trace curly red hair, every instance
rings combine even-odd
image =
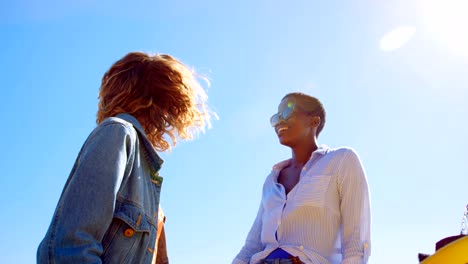
[[[174,147],[178,139],[192,139],[195,133],[205,130],[205,127],[210,127],[211,116],[216,114],[212,113],[207,104],[207,95],[197,79],[206,79],[196,73],[174,57],[163,54],[151,55],[141,52],[131,52],[113,64],[109,70],[103,76],[100,90],[97,116],[96,120],[98,124],[106,118],[114,116],[120,113],[129,113],[138,119],[156,150],[163,151],[170,149],[172,145],[164,138],[164,134],[171,138]]]

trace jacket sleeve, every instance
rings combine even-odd
[[[232,262],[232,264],[248,264],[252,256],[257,253],[263,250],[263,246],[261,242],[261,237],[260,239],[262,226],[263,207],[261,203],[255,220],[248,234],[244,245],[240,251]]]
[[[101,263],[100,256],[103,250],[101,242],[113,218],[117,194],[127,170],[133,163],[128,161],[134,157],[136,134],[133,129],[121,124],[110,123],[98,126],[90,135],[82,148],[64,188],[48,231],[38,250],[38,263]]]
[[[339,186],[341,202],[340,208],[342,219],[342,249],[343,257],[342,264],[366,264],[370,253],[370,226],[371,222],[369,193],[367,181],[365,173],[358,156],[353,150],[348,150],[344,155],[340,168],[340,181]]]

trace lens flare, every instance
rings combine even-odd
[[[389,32],[382,37],[380,41],[380,49],[384,51],[392,51],[402,47],[403,46],[412,38],[415,33],[416,29],[414,27],[410,26],[402,26],[404,27],[399,27]]]

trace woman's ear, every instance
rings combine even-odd
[[[318,116],[312,116],[311,121],[312,126],[317,127],[320,125],[321,121],[320,117]]]

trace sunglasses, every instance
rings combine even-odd
[[[292,115],[296,106],[297,105],[293,102],[288,102],[287,107],[282,111],[277,113],[272,116],[271,115],[270,122],[271,126],[274,127],[282,120],[285,121],[289,119]]]

